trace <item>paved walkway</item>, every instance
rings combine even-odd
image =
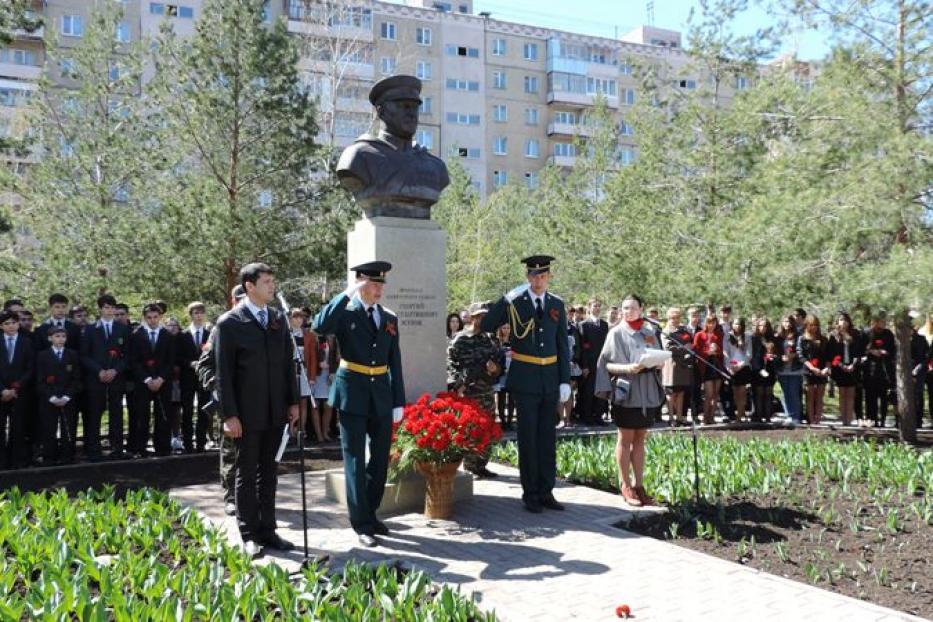
[[[435,580],[457,585],[466,593],[471,593],[485,610],[495,610],[500,619],[510,621],[613,620],[615,606],[628,603],[637,621],[721,620],[852,622],[871,621],[920,620],[908,615],[769,574],[611,526],[631,514],[618,496],[580,486],[560,485],[555,496],[567,506],[566,512],[547,511],[537,516],[522,510],[517,470],[494,464],[498,479],[475,481],[474,499],[455,508],[455,522],[426,520],[420,513],[394,516],[385,521],[393,533],[375,550],[360,547],[342,508],[324,498],[324,475],[319,472],[307,474],[309,498],[309,546],[316,552],[327,551],[332,557],[331,565],[338,567],[348,560],[397,560],[428,572]],[[240,543],[234,520],[223,515],[219,485],[201,485],[172,490],[172,495],[227,530],[234,542]],[[301,494],[298,474],[280,477],[278,497],[279,534],[301,546]],[[301,558],[299,550],[274,560],[294,570]]]

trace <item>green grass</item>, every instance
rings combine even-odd
[[[764,494],[782,489],[790,483],[795,472],[807,474],[845,490],[853,483],[866,483],[872,494],[883,494],[893,489],[902,490],[911,496],[920,490],[926,508],[933,509],[928,493],[933,490],[933,453],[920,453],[908,446],[896,443],[877,443],[872,440],[839,441],[831,439],[780,440],[754,439],[740,440],[734,437],[712,437],[703,435],[698,439],[701,497],[708,501],[743,493]],[[648,436],[645,475],[645,487],[661,501],[670,504],[687,503],[693,499],[694,466],[691,436],[679,434],[653,434]],[[570,481],[606,490],[617,490],[617,472],[614,435],[562,440],[557,445],[557,475]],[[496,446],[492,456],[494,460],[517,465],[517,447],[513,442]]]
[[[85,620],[89,621],[190,620],[277,620],[304,619],[346,621],[494,620],[494,615],[481,612],[476,605],[451,588],[434,586],[421,572],[402,573],[391,567],[349,564],[342,574],[329,575],[325,568],[313,567],[294,577],[275,564],[256,566],[242,551],[227,544],[222,534],[160,491],[146,490],[132,491],[123,500],[115,500],[112,489],[83,493],[72,499],[61,491],[54,493],[22,493],[15,489],[0,494],[0,620]]]

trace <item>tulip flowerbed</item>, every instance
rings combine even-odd
[[[701,504],[694,503],[692,443],[689,434],[649,434],[645,484],[648,491],[671,509],[668,513],[641,517],[621,527],[780,575],[926,617],[933,617],[933,453],[898,444],[859,440],[843,442],[814,435],[792,440],[750,436],[700,436],[699,452]],[[614,435],[559,441],[557,459],[558,475],[572,482],[617,492]],[[517,452],[513,443],[498,447],[493,458],[517,465]]]
[[[0,495],[0,620],[210,620],[281,620],[304,619],[345,621],[420,620],[485,621],[494,619],[451,588],[434,586],[423,573],[398,571],[395,567],[348,565],[340,575],[329,575],[324,568],[313,567],[293,577],[277,565],[255,566],[244,553],[228,545],[221,534],[159,491],[134,490],[118,501],[110,489],[70,497],[63,493],[21,493],[14,488]]]

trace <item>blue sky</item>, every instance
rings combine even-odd
[[[647,16],[647,0],[474,0],[474,13],[489,11],[494,18],[608,37],[620,36],[640,25],[649,23]],[[691,9],[699,4],[695,0],[654,0],[654,26],[678,30],[686,35],[688,15]],[[823,33],[799,30],[784,40],[782,53],[796,51],[799,58],[806,60],[821,58],[828,50]],[[735,29],[738,34],[748,34],[774,23],[775,18],[754,2],[749,2],[753,6],[736,20]]]

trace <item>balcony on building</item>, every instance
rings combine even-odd
[[[357,41],[373,42],[372,19],[372,12],[370,8],[361,6],[347,6],[340,3],[306,4],[305,0],[284,0],[289,32],[319,37],[331,37]]]
[[[577,156],[573,155],[550,155],[547,160],[547,164],[563,167],[573,167],[577,160]]]
[[[571,122],[561,119],[554,119],[547,125],[547,133],[549,136],[558,135],[592,137],[595,133],[595,128],[590,124],[583,122]]]
[[[0,62],[0,78],[28,81],[37,81],[41,76],[42,72],[42,68],[38,66],[29,65],[10,62]]]
[[[617,50],[611,47],[594,43],[571,42],[560,38],[553,38],[548,41],[547,69],[548,75],[547,103],[565,104],[573,106],[586,107],[595,105],[597,98],[600,94],[605,97],[607,105],[612,108],[618,108],[618,79],[620,75]]]

